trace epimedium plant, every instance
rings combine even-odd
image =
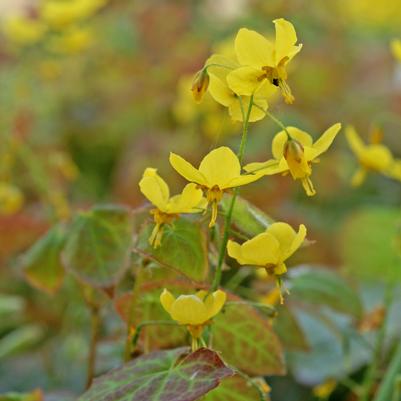
[[[60,288],[66,272],[77,279],[91,315],[92,333],[88,356],[87,391],[80,397],[81,401],[134,399],[139,401],[250,400],[267,400],[270,388],[263,377],[285,374],[284,349],[306,350],[309,346],[292,310],[291,297],[306,303],[318,301],[355,319],[362,316],[362,307],[357,296],[347,284],[333,273],[316,275],[304,270],[287,278],[287,260],[304,245],[308,245],[306,227],[302,223],[297,230],[285,222],[277,222],[238,195],[239,189],[272,174],[290,175],[295,180],[300,180],[308,197],[317,194],[311,180],[312,167],[332,144],[341,127],[339,122],[327,129],[317,141],[299,128],[286,126],[267,109],[271,98],[279,91],[288,105],[296,101],[288,83],[287,65],[301,50],[293,24],[283,19],[276,19],[276,40],[270,41],[255,31],[243,28],[239,30],[234,43],[236,60],[217,54],[211,56],[194,78],[192,89],[194,100],[200,103],[206,92],[227,109],[233,120],[242,122],[243,128],[238,151],[222,146],[212,150],[195,166],[176,153],[171,153],[169,159],[172,166],[188,183],[179,194],[171,196],[169,186],[153,167],[146,168],[138,188],[152,205],[136,210],[116,205],[95,206],[53,226],[20,260],[24,275],[32,285],[52,295]],[[101,329],[101,310],[106,302],[102,293],[107,294],[127,326],[124,357],[126,364],[93,380],[96,366],[96,345]],[[267,116],[281,129],[272,140],[272,160],[243,164],[250,124]],[[248,275],[263,280],[270,292],[263,299],[239,286]]]

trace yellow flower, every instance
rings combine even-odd
[[[327,399],[337,386],[337,382],[333,379],[327,379],[326,381],[314,387],[313,387],[312,391],[314,395],[320,399]]]
[[[371,143],[367,145],[364,144],[354,128],[354,127],[348,125],[346,132],[346,137],[351,149],[356,156],[358,160],[360,167],[354,175],[351,182],[353,186],[358,186],[362,184],[365,179],[368,172],[377,172],[401,181],[401,161],[394,160],[390,150],[384,145],[380,144],[381,139],[374,131],[374,135],[371,138]]]
[[[93,41],[93,34],[89,29],[85,29],[74,27],[65,31],[58,36],[54,37],[49,40],[48,46],[50,50],[56,53],[65,54],[74,54],[79,53],[85,50],[90,47]]]
[[[229,114],[234,121],[243,121],[249,107],[250,97],[243,95],[240,97],[230,88],[227,81],[227,77],[231,71],[239,67],[238,63],[226,57],[219,55],[213,55],[206,61],[206,68],[208,69],[210,78],[209,88],[209,92],[215,101],[228,108]],[[268,106],[266,99],[272,96],[277,88],[265,81],[257,89],[254,94],[253,101],[253,106],[250,113],[249,122],[253,122],[263,119]]]
[[[223,197],[223,193],[232,188],[244,185],[260,179],[260,175],[241,175],[241,167],[238,158],[230,148],[224,146],[215,149],[205,156],[197,169],[179,155],[170,152],[170,162],[174,169],[187,180],[196,184],[206,192],[207,202],[212,204],[212,215],[209,227],[213,227],[216,221],[218,209],[218,204]]]
[[[0,214],[8,215],[12,215],[20,210],[23,204],[24,200],[22,192],[16,187],[10,184],[4,182],[0,182]]]
[[[401,40],[397,39],[395,39],[391,41],[391,49],[394,56],[397,59],[401,62]]]
[[[228,241],[227,247],[228,255],[237,260],[240,265],[248,265],[265,268],[268,273],[276,276],[284,274],[287,270],[285,262],[301,245],[305,238],[306,234],[306,227],[301,224],[297,234],[290,225],[282,222],[278,222],[270,225],[264,232],[245,242],[241,245],[231,240]]]
[[[19,16],[15,15],[7,18],[4,23],[3,30],[5,34],[10,40],[19,45],[31,45],[37,43],[43,37],[46,32],[46,26],[41,22],[37,20],[27,18],[23,16]]]
[[[272,144],[272,151],[274,159],[259,163],[250,163],[244,167],[245,171],[250,172],[256,172],[263,175],[270,175],[280,173],[290,173],[294,180],[300,179],[307,195],[312,197],[316,192],[310,178],[312,172],[311,163],[320,161],[317,158],[329,148],[337,134],[341,128],[341,124],[338,123],[333,125],[324,132],[315,143],[309,134],[294,127],[287,127],[289,137],[285,131],[279,132],[274,138]]]
[[[199,291],[193,295],[180,295],[177,299],[165,288],[160,297],[160,301],[163,307],[170,315],[172,319],[176,321],[181,325],[186,325],[193,337],[198,338],[201,336],[203,326],[207,324],[212,318],[220,312],[226,300],[226,295],[223,291],[218,290],[210,294],[203,290]]]
[[[270,84],[280,88],[285,101],[289,104],[293,103],[294,98],[287,83],[287,73],[286,68],[288,63],[302,48],[302,44],[296,45],[297,37],[295,30],[292,24],[284,19],[280,18],[273,21],[275,25],[276,34],[275,41],[271,42],[255,31],[241,28],[238,33],[235,40],[235,49],[237,57],[241,67],[231,72],[227,77],[228,84],[233,91],[239,95],[243,95],[250,96],[266,81]]]
[[[207,90],[209,85],[209,75],[207,71],[208,70],[204,68],[196,73],[196,74],[193,81],[191,90],[192,90],[193,97],[196,103],[200,103],[202,101],[203,97]]]
[[[90,17],[93,14],[106,4],[107,0],[70,0],[66,1],[52,0],[45,0],[42,4],[40,11],[41,18],[50,25],[55,28],[64,28],[64,27],[82,19]]]
[[[156,208],[151,210],[151,213],[154,217],[155,226],[149,240],[150,244],[157,248],[160,245],[164,224],[169,224],[182,213],[195,213],[203,211],[206,203],[201,190],[194,184],[190,184],[186,185],[181,194],[170,197],[170,192],[167,183],[157,174],[157,170],[153,168],[147,168],[144,173],[139,185],[140,189],[143,194]]]

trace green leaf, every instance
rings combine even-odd
[[[401,265],[400,244],[397,245],[397,239],[400,235],[401,217],[401,212],[399,209],[374,207],[359,211],[351,216],[342,228],[341,235],[340,249],[345,265],[345,269],[347,273],[359,279],[373,281],[388,282],[401,281]]]
[[[219,386],[210,392],[204,397],[202,401],[264,401],[262,394],[256,387],[247,381],[243,378],[237,375],[230,377],[223,380]]]
[[[213,320],[212,330],[213,348],[222,353],[222,356],[227,363],[252,376],[275,375],[280,375],[285,373],[285,369],[283,351],[279,340],[272,328],[270,321],[262,315],[251,306],[241,301],[236,297],[231,297],[232,301],[241,303],[227,304],[222,312],[217,315]]]
[[[61,285],[64,277],[64,268],[61,262],[60,254],[65,240],[65,227],[62,225],[57,225],[52,228],[33,245],[21,258],[21,266],[28,281],[32,286],[51,294],[55,293]]]
[[[87,284],[97,287],[108,287],[116,284],[129,266],[132,243],[132,217],[130,212],[127,208],[112,205],[108,206],[100,206],[93,208],[90,212],[81,213],[75,217],[70,228],[63,254],[63,261],[67,269],[79,279]]]
[[[143,256],[147,257],[168,268],[172,269],[197,282],[202,282],[206,278],[208,271],[208,259],[206,241],[206,237],[199,224],[185,218],[180,218],[172,224],[165,226],[161,243],[161,246],[155,249],[148,244],[148,239],[154,225],[148,226],[141,232],[134,250]]]
[[[27,393],[9,392],[8,393],[0,394],[0,401],[43,401],[44,399],[42,391],[40,389],[36,389],[31,392]]]
[[[273,223],[272,219],[262,211],[241,197],[237,196],[233,211],[232,219],[232,223],[237,229],[251,237],[265,231],[268,226]],[[228,212],[231,202],[232,196],[226,195],[221,202],[221,206],[225,214]]]
[[[291,309],[286,305],[277,308],[277,315],[273,321],[273,327],[284,347],[286,351],[309,351],[309,345],[304,333]]]
[[[299,268],[291,269],[289,285],[291,296],[291,300],[295,298],[302,303],[306,302],[318,307],[327,306],[338,312],[350,315],[358,319],[362,316],[363,310],[362,304],[357,292],[341,277],[336,273],[327,269],[315,268],[301,267]]]
[[[95,380],[91,388],[78,399],[78,401],[101,401],[105,400],[122,401],[130,400],[141,401],[195,401],[214,388],[219,385],[220,381],[226,377],[231,376],[234,372],[223,363],[218,354],[209,349],[203,348],[187,355],[184,348],[154,352],[140,357],[125,365],[106,374]]]
[[[5,336],[0,339],[0,359],[8,356],[22,351],[36,344],[43,336],[44,332],[42,327],[37,325],[29,325],[23,326],[9,333]]]

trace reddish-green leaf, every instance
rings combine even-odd
[[[60,259],[61,252],[65,238],[65,227],[61,225],[56,225],[51,229],[24,254],[21,259],[21,265],[24,270],[24,273],[28,281],[37,288],[51,294],[57,291],[61,284],[64,276],[64,269]]]
[[[229,377],[223,380],[219,386],[210,392],[204,397],[202,401],[264,401],[262,390],[259,390],[253,385],[240,376],[236,375],[235,376]]]
[[[188,355],[183,348],[171,350],[154,352],[140,357],[127,364],[96,379],[90,389],[80,397],[78,401],[102,401],[106,400],[121,401],[131,400],[140,401],[195,401],[219,385],[221,380],[234,374],[232,370],[228,368],[214,351],[204,348]]]
[[[231,365],[251,375],[259,376],[268,375],[279,375],[285,373],[285,367],[282,347],[278,338],[272,328],[270,321],[253,308],[252,306],[245,303],[239,303],[235,304],[228,304],[213,320],[212,330],[213,340],[213,348],[222,353],[222,357]],[[232,298],[233,302],[238,301],[238,298]]]
[[[150,246],[148,240],[153,226],[146,226],[139,236],[135,249],[141,255],[147,257],[168,268],[172,269],[197,282],[201,282],[205,279],[208,272],[208,259],[206,243],[206,237],[199,224],[184,218],[180,218],[172,224],[165,226],[161,243],[161,246],[155,249]]]
[[[122,207],[112,205],[97,207],[88,212],[81,213],[75,217],[70,230],[63,253],[63,260],[66,268],[82,281],[90,285],[98,287],[108,287],[116,284],[129,265],[132,242],[132,220],[130,211]]]

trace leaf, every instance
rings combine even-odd
[[[157,282],[150,284],[140,286],[135,289],[134,294],[128,293],[121,295],[115,302],[116,310],[126,323],[130,321],[133,327],[144,321],[171,321],[170,315],[165,311],[160,302],[160,295],[164,286],[175,294],[192,293],[192,287],[187,284],[181,284],[177,282]],[[151,350],[166,348],[171,348],[184,345],[188,336],[186,328],[182,326],[150,325],[142,329],[140,338],[142,343],[146,343],[147,348]],[[131,321],[129,317],[131,312]]]
[[[0,394],[0,401],[43,401],[44,397],[42,392],[40,389],[36,389],[31,392],[27,393],[11,392]]]
[[[237,375],[223,379],[219,386],[210,392],[204,397],[202,401],[252,401],[265,400],[261,396],[260,392],[253,385],[249,383],[243,378]]]
[[[97,287],[109,287],[116,284],[129,266],[132,242],[132,219],[130,211],[126,208],[114,205],[94,207],[90,212],[81,213],[74,218],[62,256],[63,261],[67,269],[79,279],[87,284]]]
[[[362,304],[357,292],[341,277],[336,273],[326,269],[316,268],[300,267],[291,269],[289,286],[291,294],[291,299],[296,298],[302,302],[307,302],[316,306],[327,306],[338,312],[350,315],[358,319],[362,316],[363,310]]]
[[[65,239],[65,227],[61,225],[57,225],[52,228],[43,236],[22,256],[20,265],[24,271],[25,276],[31,285],[50,294],[55,293],[61,285],[64,277],[64,268],[61,262],[60,255]]]
[[[241,197],[237,196],[233,211],[232,220],[232,224],[242,232],[250,236],[254,236],[266,230],[269,225],[273,223],[272,219],[262,211]],[[228,213],[232,198],[232,196],[226,195],[221,202],[221,206],[225,214]]]
[[[222,353],[222,356],[227,363],[252,376],[280,375],[285,373],[285,369],[283,351],[279,340],[272,328],[270,321],[261,315],[251,306],[245,303],[239,303],[237,304],[227,304],[222,312],[217,315],[213,320],[212,330],[213,348]],[[235,301],[244,302],[235,297]]]
[[[42,327],[37,325],[29,325],[23,326],[12,331],[5,336],[0,339],[0,359],[19,352],[24,350],[36,344],[43,336],[44,332]]]
[[[235,373],[225,365],[216,352],[209,349],[202,348],[186,356],[185,348],[171,350],[154,352],[140,357],[127,364],[104,375],[94,380],[92,387],[77,400],[80,401],[98,401],[109,400],[118,401],[122,400],[149,401],[195,401],[218,385],[222,379]]]
[[[180,218],[172,224],[164,226],[164,231],[160,247],[154,249],[147,241],[154,226],[146,226],[139,236],[138,241],[134,250],[143,256],[147,257],[168,268],[170,268],[197,282],[202,282],[206,278],[208,271],[208,259],[206,243],[206,237],[201,229],[200,225],[186,218]]]
[[[273,321],[273,328],[284,347],[286,351],[309,351],[309,345],[304,333],[297,320],[296,317],[287,305],[278,307],[277,311],[277,315]]]
[[[340,250],[345,266],[346,272],[354,277],[362,280],[388,282],[401,281],[401,266],[400,243],[397,250],[397,240],[400,236],[401,217],[401,213],[399,209],[378,207],[371,207],[357,212],[350,217],[343,226],[341,233]]]

